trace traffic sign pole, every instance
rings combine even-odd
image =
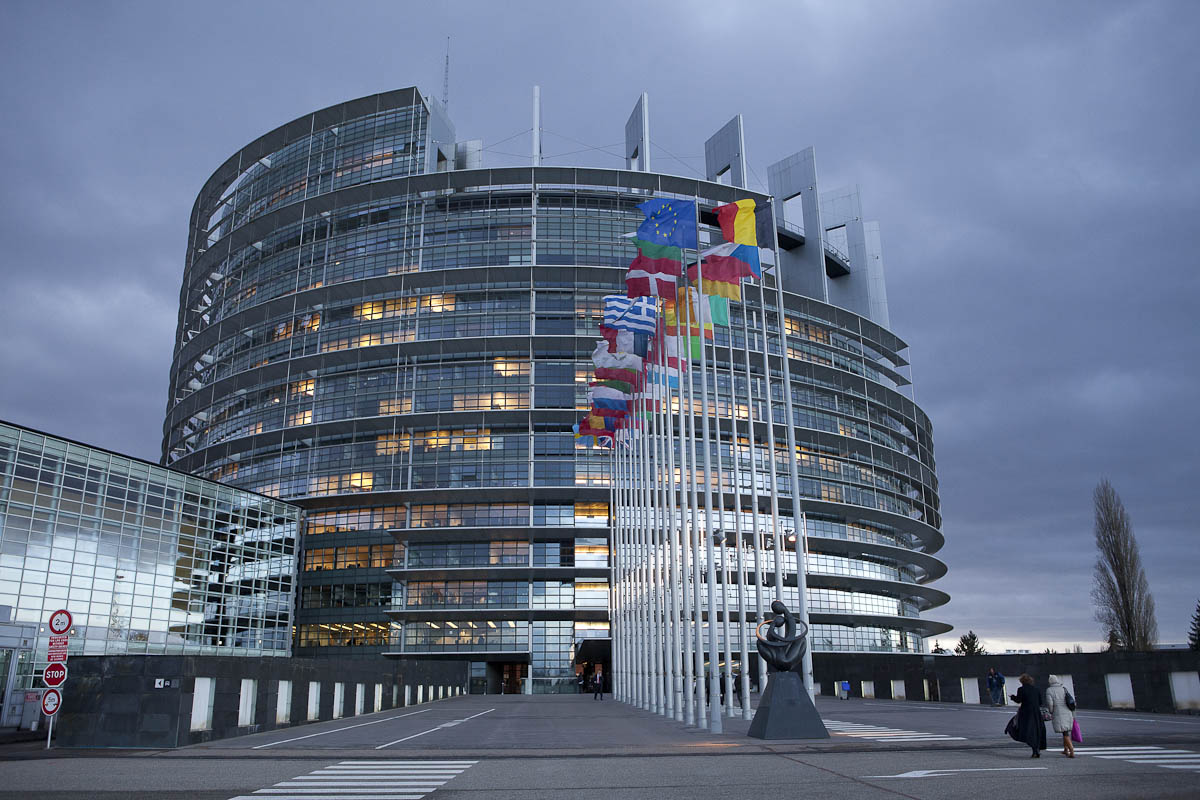
[[[51,614],[48,623],[50,634],[47,655],[49,664],[43,672],[43,683],[49,687],[42,695],[41,711],[50,718],[47,728],[46,750],[50,749],[55,717],[61,707],[61,692],[57,687],[63,685],[67,676],[66,666],[68,643],[74,618],[67,609],[60,609]]]
[[[47,742],[46,749],[50,749],[54,720],[61,707],[61,694],[57,688],[47,688],[43,694],[41,704],[41,708],[43,713],[50,717],[50,719],[47,730]]]

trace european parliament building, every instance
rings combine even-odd
[[[766,204],[769,196],[746,189],[740,116],[706,142],[707,181],[649,171],[649,119],[644,95],[626,126],[627,169],[545,167],[534,152],[531,166],[486,169],[479,141],[460,141],[443,105],[414,87],[357,99],[305,115],[255,139],[221,165],[200,191],[191,218],[163,442],[164,464],[304,507],[294,653],[470,661],[473,691],[574,691],[583,660],[604,662],[609,629],[610,453],[571,433],[586,400],[603,295],[624,292],[626,270],[636,251],[624,236],[642,220],[637,204],[652,196],[698,199],[702,238],[716,234],[711,207],[746,197]],[[796,546],[807,547],[808,603],[815,651],[923,652],[923,637],[949,628],[923,615],[949,598],[929,585],[947,570],[934,555],[943,543],[930,421],[912,399],[905,344],[889,327],[878,227],[863,220],[857,190],[820,193],[810,148],[769,167],[770,194],[799,211],[795,223],[776,215],[781,256],[766,286],[782,275],[786,308],[777,308],[774,290],[732,306],[733,325],[715,333],[716,368],[751,353],[755,379],[724,387],[720,402],[773,408],[777,443],[791,424],[796,450],[775,446],[780,475],[796,460],[801,498],[794,498],[790,481],[774,487],[784,511],[799,500],[807,530],[780,544],[785,593],[796,593]],[[772,457],[761,425],[749,425],[721,444],[737,457],[738,477]],[[786,340],[793,416],[785,414],[780,350],[742,332],[742,315],[753,312]]]

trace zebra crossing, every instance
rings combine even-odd
[[[474,761],[372,760],[368,761],[344,761],[255,791],[251,794],[235,796],[232,800],[417,800],[434,791],[478,762]]]
[[[872,725],[831,720],[824,720],[825,726],[832,734],[851,738],[866,739],[881,742],[905,742],[948,741],[965,740],[966,737],[944,735]]]
[[[1094,757],[1107,760],[1120,760],[1132,763],[1152,765],[1170,769],[1200,772],[1200,753],[1187,750],[1150,746],[1077,747],[1074,749],[1077,755]]]

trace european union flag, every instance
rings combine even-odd
[[[667,199],[652,199],[637,206],[647,217],[638,228],[637,239],[652,243],[696,250],[698,243],[695,201]]]

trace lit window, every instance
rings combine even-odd
[[[305,410],[293,414],[289,417],[288,424],[290,426],[296,426],[310,424],[312,421],[312,410]]]

